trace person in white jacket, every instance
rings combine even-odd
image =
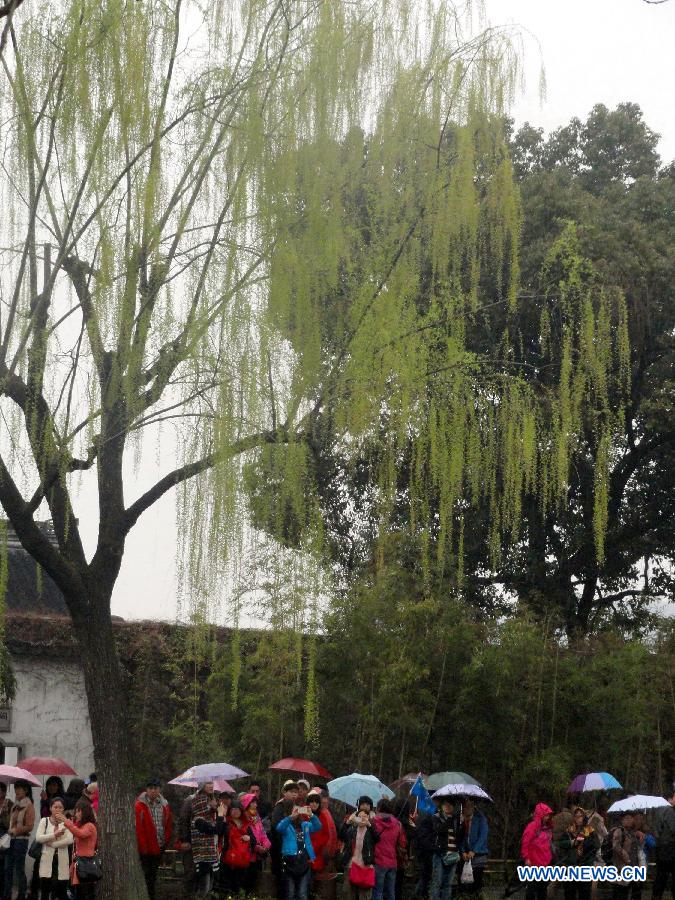
[[[73,835],[54,819],[55,813],[64,813],[64,803],[62,799],[57,797],[52,799],[50,803],[50,816],[40,820],[35,839],[42,847],[39,869],[41,900],[67,900],[68,893],[70,861],[69,854],[69,847],[73,842]]]

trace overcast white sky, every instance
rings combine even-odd
[[[675,124],[673,92],[675,85],[675,0],[652,6],[641,0],[485,0],[489,18],[495,24],[518,23],[531,37],[525,36],[527,82],[524,95],[519,98],[513,111],[518,125],[526,120],[550,130],[577,116],[584,118],[595,103],[601,102],[610,107],[627,100],[639,103],[649,126],[661,135],[660,152],[665,161],[675,158]],[[123,566],[113,599],[113,612],[126,618],[174,618],[176,609],[174,497],[170,494],[145,515],[129,537]],[[85,481],[77,506],[84,531],[92,544],[95,540],[94,507],[95,497]],[[155,447],[149,445],[143,473],[145,485],[137,484],[129,500],[155,479]],[[542,105],[539,99],[539,71],[542,58],[546,74],[547,95]],[[165,467],[169,468],[171,441],[169,433],[162,445]]]

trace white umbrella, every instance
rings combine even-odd
[[[478,785],[467,783],[452,783],[444,786],[435,792],[432,796],[434,798],[439,798],[447,796],[469,796],[488,800],[492,802],[492,798]]]
[[[637,811],[669,806],[669,802],[662,797],[650,795],[642,795],[636,794],[615,802],[609,807],[608,812],[611,813]]]

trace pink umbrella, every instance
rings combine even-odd
[[[15,766],[2,764],[0,767],[0,781],[12,784],[18,781],[25,781],[34,786],[41,787],[41,784],[33,774],[26,769]]]
[[[30,757],[20,761],[21,767],[34,775],[58,775],[77,776],[76,771],[61,758],[37,757]]]
[[[221,793],[236,793],[235,789],[225,779],[213,779],[214,791]],[[200,782],[194,780],[186,779],[180,776],[168,782],[169,784],[186,787],[197,788]]]

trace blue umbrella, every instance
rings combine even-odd
[[[368,796],[375,804],[382,798],[393,799],[395,795],[393,791],[380,781],[376,776],[356,773],[336,778],[326,784],[331,798],[343,802],[352,807],[357,807],[359,797]]]
[[[188,769],[173,781],[184,783],[190,781],[204,782],[216,779],[231,780],[247,776],[248,773],[232,765],[225,763],[207,763],[194,766]]]

